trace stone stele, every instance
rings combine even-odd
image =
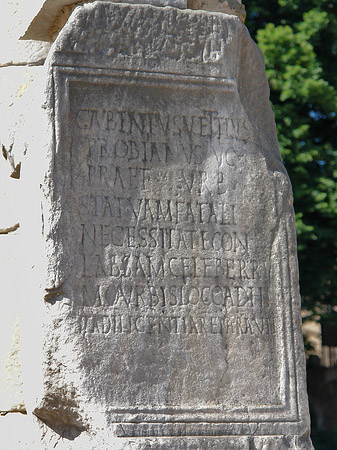
[[[27,259],[31,287],[24,315],[23,346],[30,342],[23,365],[26,383],[26,407],[43,424],[42,443],[48,438],[48,448],[61,437],[64,448],[187,450],[284,450],[311,449],[305,379],[305,364],[301,331],[294,217],[290,183],[279,153],[263,57],[238,17],[216,12],[105,2],[96,2],[77,7],[54,43],[47,63],[47,92],[32,115],[31,139],[22,171],[30,217],[21,226],[32,246]]]

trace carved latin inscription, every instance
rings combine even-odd
[[[176,388],[171,389],[171,403],[177,406],[181,404],[180,386],[187,370],[192,381],[186,392],[184,405],[192,404],[196,389],[202,404],[207,404],[209,395],[220,396],[225,404],[229,399],[225,382],[217,394],[208,390],[213,382],[197,382],[200,370],[212,377],[234,381],[237,362],[234,356],[243,344],[248,348],[246,359],[249,365],[249,347],[267,347],[266,358],[275,351],[277,318],[271,304],[270,279],[271,264],[263,243],[257,239],[256,228],[248,226],[244,216],[251,210],[264,222],[264,211],[252,209],[251,200],[245,197],[244,185],[257,176],[250,167],[254,145],[250,124],[240,110],[224,107],[226,96],[222,101],[205,99],[203,108],[190,107],[183,113],[182,102],[189,102],[188,91],[159,93],[155,87],[145,87],[141,91],[131,86],[106,85],[72,82],[70,86],[70,129],[69,142],[71,230],[76,242],[78,272],[71,299],[78,334],[87,340],[100,339],[107,342],[113,358],[121,364],[129,358],[136,359],[144,371],[141,384],[151,391],[153,404],[161,404],[162,400],[149,376],[159,369],[156,362],[146,362],[145,349],[156,361],[176,359],[185,368],[176,373],[173,365],[161,381],[165,383],[175,378]],[[268,402],[276,403],[278,394],[259,382],[265,371],[278,370],[258,361],[259,366],[253,377],[257,393],[252,401],[268,392]],[[205,350],[188,362],[188,343],[205,346]],[[241,395],[243,379],[235,382],[230,402]],[[131,404],[137,404],[140,394],[129,385]],[[124,403],[124,393],[111,387],[111,396]],[[261,208],[269,200],[261,195]],[[153,98],[157,98],[158,108],[153,108]],[[210,368],[210,357],[217,363]],[[163,338],[168,344],[158,344]]]
[[[279,153],[262,55],[237,16],[175,7],[166,7],[98,1],[79,3],[58,36],[48,57],[46,79],[34,109],[25,172],[26,209],[32,211],[23,228],[29,247],[30,282],[27,286],[27,314],[22,314],[32,343],[25,368],[29,409],[37,416],[34,429],[46,445],[63,437],[78,448],[101,448],[171,450],[308,448],[307,410],[303,393],[305,362],[301,355],[300,306],[297,279],[296,247],[290,183]],[[32,331],[30,320],[33,313],[36,325]]]

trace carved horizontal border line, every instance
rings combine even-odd
[[[271,439],[275,445],[274,439],[280,445],[288,443],[288,439],[292,441],[292,437],[287,437],[280,434],[275,434],[275,429],[270,428],[270,435],[268,432],[268,426],[274,427],[272,421],[264,427],[261,423],[257,422],[253,423],[213,424],[206,423],[202,424],[198,423],[178,423],[174,424],[170,423],[163,424],[151,423],[120,423],[115,425],[116,435],[120,438],[130,438],[134,437],[141,438],[153,438],[160,437],[171,438],[186,437],[190,439],[203,438],[207,438],[208,443],[210,438],[215,439],[219,439],[218,445],[224,440],[229,440],[232,445],[237,439],[240,446],[240,450],[242,449],[242,438],[251,439],[249,435],[253,435],[257,438],[267,439]],[[210,443],[210,449],[217,450],[223,447],[214,446]],[[297,426],[297,422],[291,423],[287,422],[287,426]],[[274,449],[281,450],[288,447],[281,446]],[[296,448],[292,446],[287,448]],[[259,429],[258,433],[255,431]]]
[[[120,67],[116,67],[112,69],[101,67],[94,68],[90,67],[76,67],[63,65],[53,64],[55,78],[61,74],[68,74],[70,78],[66,80],[68,83],[72,81],[81,81],[81,73],[86,81],[93,83],[105,83],[104,77],[108,77],[109,84],[113,84],[114,80],[120,85],[127,84],[129,85],[142,83],[152,85],[157,85],[163,88],[190,88],[191,84],[195,86],[219,87],[222,91],[236,93],[237,91],[237,83],[235,79],[217,76],[193,74],[175,73],[156,71],[151,71],[127,69]],[[90,75],[90,80],[87,79]]]

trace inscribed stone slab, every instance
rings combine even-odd
[[[42,350],[41,371],[33,391],[30,410],[60,434],[77,439],[93,433],[115,448],[187,449],[198,448],[251,449],[310,449],[307,409],[294,226],[291,187],[279,154],[262,56],[238,18],[217,13],[96,2],[77,9],[55,43],[48,64],[47,119],[45,149],[29,156],[32,167],[45,150],[48,156],[41,170],[43,234],[39,245],[43,252],[44,279],[36,270],[36,280],[46,289],[35,304],[37,314],[43,315],[39,341]]]

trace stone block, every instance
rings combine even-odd
[[[305,364],[301,331],[295,231],[290,182],[280,158],[262,55],[238,17],[216,13],[149,6],[98,2],[77,7],[55,42],[46,67],[46,97],[36,101],[31,128],[36,138],[28,144],[24,175],[25,207],[30,211],[21,228],[31,246],[27,263],[30,283],[25,293],[29,301],[23,311],[25,355],[26,404],[46,429],[40,436],[42,441],[62,438],[66,448],[168,449],[233,449],[311,450],[305,380]]]
[[[45,41],[54,41],[59,32],[63,27],[72,12],[76,6],[83,3],[83,1],[77,0],[37,0],[35,7],[27,11],[25,18],[20,28],[22,38]],[[224,1],[216,0],[128,0],[124,3],[137,4],[147,4],[164,7],[171,6],[183,9],[188,8],[198,10],[205,10],[225,13],[238,16],[243,23],[246,15],[244,6],[240,0],[226,0]],[[104,0],[110,2],[119,2],[116,0]],[[95,0],[86,0],[86,4]]]

